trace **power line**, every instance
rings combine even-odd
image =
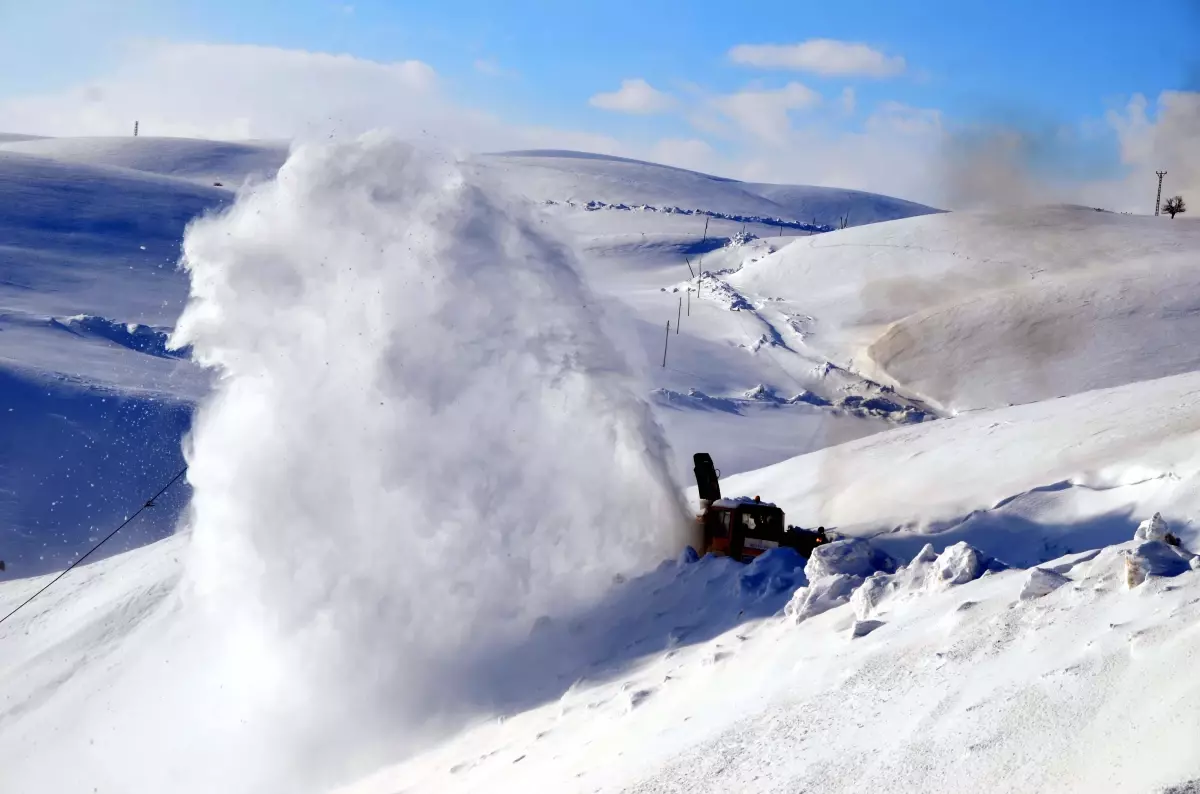
[[[146,509],[155,506],[154,501],[161,496],[183,476],[188,469],[185,465],[174,477],[153,496],[145,502],[142,506],[86,553],[74,562],[43,587],[29,597],[0,620],[1,625],[37,597],[47,590],[75,567],[80,564],[137,517]]]
[[[1163,177],[1168,173],[1165,171],[1156,171],[1158,178],[1158,188],[1155,207],[1155,216],[1160,216],[1160,208]]]

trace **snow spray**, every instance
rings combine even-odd
[[[274,696],[247,684],[287,728],[289,745],[279,755],[295,767],[348,755],[383,737],[395,754],[409,733],[466,704],[455,703],[456,681],[445,679],[446,662],[486,653],[491,642],[519,637],[539,618],[583,605],[614,579],[678,553],[686,538],[681,497],[668,472],[668,447],[622,356],[606,335],[598,300],[581,280],[568,249],[545,233],[526,204],[474,181],[448,157],[425,153],[383,134],[370,134],[352,142],[297,148],[274,181],[246,189],[228,211],[196,221],[185,234],[184,265],[191,277],[191,297],[171,344],[192,346],[196,360],[220,373],[214,393],[200,406],[187,449],[192,487],[190,585],[208,603],[234,612],[255,650],[244,669],[257,669]]]

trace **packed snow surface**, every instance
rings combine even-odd
[[[950,214],[855,191],[755,185],[644,163],[565,152],[523,152],[455,160],[380,137],[316,146],[161,139],[28,139],[0,135],[0,413],[0,550],[0,615],[7,614],[189,462],[187,486],[159,501],[104,550],[0,626],[0,790],[169,792],[630,791],[1184,791],[1200,787],[1200,688],[1189,672],[1200,654],[1200,375],[1193,360],[1196,224],[1061,207]],[[730,498],[759,496],[784,510],[787,523],[833,530],[810,559],[776,548],[745,566],[693,551],[691,454],[712,452]]]

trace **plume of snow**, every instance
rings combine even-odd
[[[189,447],[193,539],[188,581],[201,603],[240,616],[229,668],[258,678],[243,685],[280,726],[288,744],[275,752],[297,775],[328,774],[375,738],[394,755],[440,717],[472,708],[454,699],[464,688],[442,671],[522,635],[538,616],[565,613],[598,593],[614,579],[677,554],[687,541],[681,496],[668,474],[666,443],[617,348],[606,334],[602,308],[578,275],[567,247],[548,237],[524,204],[473,182],[451,161],[377,133],[352,142],[298,148],[273,182],[248,189],[227,212],[195,222],[186,235],[183,253],[193,292],[172,344],[191,345],[196,359],[220,372],[219,386],[199,410]]]

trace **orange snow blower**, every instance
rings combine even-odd
[[[829,542],[823,527],[812,531],[784,525],[784,511],[772,503],[764,502],[758,497],[722,498],[719,482],[719,473],[708,453],[695,453],[694,468],[702,511],[696,519],[703,536],[701,554],[712,553],[747,562],[773,548],[786,547],[794,549],[804,558],[808,558],[816,547]]]

